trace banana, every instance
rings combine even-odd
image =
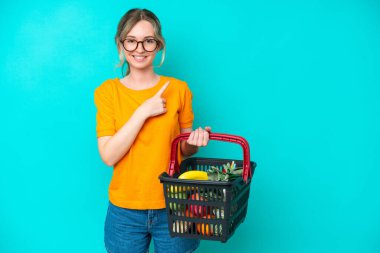
[[[208,176],[207,172],[203,171],[199,171],[193,170],[195,171],[188,171],[181,174],[178,178],[181,179],[201,180],[208,180]]]

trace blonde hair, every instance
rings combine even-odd
[[[127,35],[136,24],[141,20],[145,20],[151,23],[154,29],[154,35],[158,42],[158,51],[162,50],[161,62],[158,67],[161,67],[164,61],[166,48],[165,47],[165,41],[162,35],[161,26],[160,22],[156,15],[152,12],[146,9],[142,9],[134,8],[125,13],[118,23],[117,31],[115,36],[115,40],[119,56],[119,62],[115,67],[122,67],[121,71],[123,76],[124,65],[127,64],[128,68],[127,67],[126,75],[130,73],[129,65],[126,60],[123,51],[122,41],[126,38]]]

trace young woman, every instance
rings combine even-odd
[[[154,72],[153,61],[158,51],[163,50],[161,64],[165,55],[165,42],[161,32],[161,26],[157,17],[147,9],[131,9],[120,20],[115,38],[121,67],[127,62],[127,69],[126,76],[122,78],[108,79],[95,90],[95,103],[97,107],[97,127],[98,147],[102,160],[108,165],[114,167],[112,179],[109,188],[109,205],[105,225],[105,245],[108,252],[114,253],[123,252],[142,253],[148,252],[151,238],[154,242],[155,252],[176,253],[193,252],[199,245],[199,240],[175,237],[170,238],[163,191],[163,187],[158,178],[162,172],[167,171],[172,140],[180,133],[191,133],[187,141],[182,141],[178,149],[178,157],[179,161],[196,153],[199,147],[208,145],[210,127],[200,128],[193,131],[192,126],[194,118],[192,107],[192,94],[187,84],[175,78],[159,75]]]

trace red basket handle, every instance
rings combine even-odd
[[[240,136],[233,135],[220,133],[209,133],[209,140],[216,140],[220,141],[236,143],[241,145],[243,149],[243,171],[242,176],[244,181],[247,182],[248,176],[252,177],[251,173],[250,162],[250,152],[249,145],[246,139]],[[175,172],[179,172],[179,167],[177,157],[178,144],[180,140],[187,140],[191,133],[184,133],[180,134],[173,140],[171,150],[171,156],[169,164],[169,174],[172,178]]]

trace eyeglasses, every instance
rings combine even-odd
[[[142,41],[137,41],[134,39],[128,39],[128,38],[123,41],[121,41],[125,50],[131,52],[137,49],[139,43],[142,43],[143,49],[148,52],[152,52],[153,51],[157,48],[158,44],[158,41],[152,38],[148,38]]]

